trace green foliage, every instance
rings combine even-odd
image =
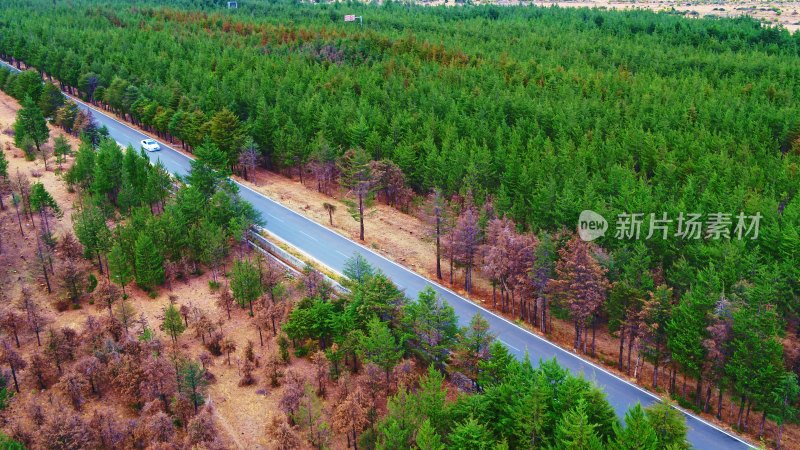
[[[43,87],[41,95],[38,101],[38,106],[42,112],[43,116],[46,117],[55,118],[55,115],[59,108],[63,107],[64,101],[64,97],[58,87],[53,82],[46,82]]]
[[[252,313],[252,302],[258,299],[263,292],[263,287],[261,283],[261,277],[260,270],[257,264],[252,263],[245,261],[236,261],[231,274],[231,281],[230,285],[235,301],[243,308],[249,305]]]
[[[191,361],[183,364],[179,372],[179,383],[178,387],[180,393],[188,398],[193,404],[196,413],[200,405],[204,404],[204,394],[207,388],[208,382],[205,371],[199,363]]]
[[[94,254],[98,255],[106,251],[109,245],[111,234],[106,224],[105,217],[100,209],[91,204],[86,203],[78,213],[73,214],[72,219],[75,235],[83,246],[87,256]]]
[[[650,426],[655,432],[657,438],[658,448],[670,448],[687,449],[691,447],[686,440],[687,427],[682,413],[676,409],[672,403],[665,399],[656,403],[645,409],[647,420]]]
[[[87,292],[88,293],[92,293],[96,288],[98,284],[98,281],[96,277],[93,273],[90,273],[87,278],[88,283]]]
[[[10,403],[15,394],[10,385],[9,386],[10,378],[5,372],[0,375],[0,410],[6,410],[10,405]],[[2,441],[2,437],[0,434],[0,444]]]
[[[639,402],[626,412],[624,420],[624,427],[615,422],[614,426],[615,438],[614,448],[621,450],[636,450],[652,448],[657,448],[658,439],[654,429],[650,426],[645,413]]]
[[[139,286],[146,290],[151,290],[164,282],[164,276],[163,259],[152,238],[146,233],[140,233],[135,244],[135,267],[136,281]]]
[[[32,185],[29,198],[30,205],[32,210],[37,212],[45,208],[49,208],[57,214],[60,213],[60,209],[52,196],[44,187],[42,183],[37,182]]]
[[[345,263],[342,272],[345,277],[345,284],[349,284],[353,283],[361,285],[367,282],[375,274],[375,270],[360,253],[354,253]]]
[[[185,329],[184,322],[177,307],[172,302],[164,309],[164,313],[161,326],[161,330],[165,332],[171,339],[173,343],[177,343],[177,338],[182,334]]]
[[[41,146],[45,143],[49,137],[49,129],[40,109],[35,104],[30,96],[26,96],[22,102],[22,108],[18,111],[16,120],[14,124],[14,132],[15,146],[28,152],[28,145],[25,140],[29,140],[38,152]]]
[[[289,351],[289,347],[290,343],[285,334],[280,334],[277,340],[277,343],[279,347],[279,352],[281,359],[284,363],[288,363],[291,358]]]
[[[119,243],[115,242],[110,251],[107,258],[108,262],[108,267],[110,272],[110,276],[114,283],[118,284],[124,289],[133,279],[133,270],[131,266],[131,262],[124,253]]]
[[[13,439],[4,433],[5,432],[0,431],[0,447],[4,450],[25,450],[26,447],[21,443]]]
[[[432,363],[441,368],[448,361],[450,350],[456,341],[458,330],[457,317],[453,308],[436,293],[429,285],[425,290],[419,293],[418,300],[405,304],[402,320],[406,343],[424,363]]]
[[[442,450],[446,447],[442,442],[441,437],[437,434],[435,429],[431,425],[430,421],[426,419],[422,423],[417,432],[415,443],[420,450]]]
[[[53,153],[56,159],[56,163],[60,165],[61,164],[66,161],[67,156],[71,155],[72,151],[71,146],[63,134],[58,134],[60,135],[54,138],[54,144]]]
[[[603,444],[595,431],[596,425],[590,422],[586,410],[586,403],[581,399],[576,405],[565,414],[555,432],[555,438],[558,443],[558,448],[567,450],[599,450],[603,448]]]
[[[485,424],[479,422],[473,416],[465,421],[456,425],[452,432],[448,436],[451,443],[451,447],[455,449],[474,449],[479,450],[490,449],[492,440],[491,435]]]
[[[191,162],[191,172],[186,178],[186,182],[190,185],[194,187],[207,198],[211,197],[214,193],[227,178],[227,161],[225,153],[214,144],[207,140],[202,146],[198,147],[195,151],[196,159]]]
[[[402,357],[403,353],[401,346],[397,341],[386,323],[375,317],[367,324],[367,333],[363,335],[359,342],[359,347],[357,351],[359,357],[365,360],[373,363],[384,370],[388,379],[390,371]]]

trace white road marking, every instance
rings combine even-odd
[[[304,232],[299,230],[294,230],[296,231],[299,233],[300,233],[312,240],[316,242],[319,242],[316,238]]]
[[[507,347],[508,347],[518,352],[520,351],[519,349],[509,344],[501,339],[497,338],[497,342],[498,341]]]

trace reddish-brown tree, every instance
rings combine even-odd
[[[37,389],[48,389],[56,380],[56,374],[54,369],[50,362],[40,353],[35,353],[31,356],[28,371],[29,376],[33,381]]]
[[[294,370],[289,370],[284,374],[283,385],[283,391],[280,399],[279,400],[279,407],[283,412],[287,413],[290,419],[296,413],[304,393],[306,381],[304,377]]]
[[[26,328],[27,323],[25,319],[22,315],[11,309],[5,309],[0,314],[0,329],[8,335],[14,336],[16,347],[20,348],[19,334]]]
[[[249,386],[255,384],[257,380],[253,377],[253,373],[256,369],[254,362],[248,359],[244,359],[244,360],[240,367],[241,377],[238,383],[239,386]]]
[[[283,361],[277,351],[271,351],[265,360],[264,365],[264,371],[266,380],[269,380],[270,387],[277,387],[279,384],[278,380],[282,375],[282,368],[284,364]]]
[[[69,371],[64,375],[56,386],[59,391],[69,399],[74,409],[80,412],[85,401],[84,394],[89,388],[89,385],[85,378],[74,371]]]
[[[213,407],[209,404],[200,409],[199,413],[189,421],[186,434],[186,443],[193,448],[199,447],[199,444],[213,442],[217,434],[216,427],[216,423],[214,419]]]
[[[289,423],[287,419],[287,415],[283,413],[273,412],[267,421],[265,427],[265,432],[271,449],[280,450],[288,450],[300,448],[301,444],[301,440],[296,430]]]
[[[227,338],[222,341],[221,346],[221,351],[227,354],[227,364],[230,365],[230,353],[235,352],[237,347],[235,342],[231,338]]]
[[[101,447],[107,449],[120,448],[124,447],[125,435],[123,427],[117,419],[115,414],[109,409],[95,410],[89,423],[90,428],[96,431]]]
[[[40,334],[51,321],[50,317],[45,312],[31,294],[29,289],[25,286],[23,286],[20,299],[18,305],[25,315],[27,326],[35,333],[37,340],[37,345],[41,346]]]
[[[163,357],[159,358],[154,358],[148,357],[143,361],[142,368],[144,380],[140,388],[146,402],[155,399],[161,400],[164,410],[168,409],[170,400],[178,390],[177,375],[174,360],[172,363]]]
[[[705,339],[703,344],[708,352],[708,371],[711,375],[712,379],[716,380],[718,391],[718,399],[716,417],[721,420],[721,414],[723,390],[722,379],[725,373],[725,368],[732,350],[730,344],[733,322],[732,317],[733,309],[728,299],[723,295],[717,303],[710,324],[707,328],[709,338]],[[711,388],[709,385],[704,408],[704,412],[707,412]]]
[[[367,415],[367,406],[364,401],[366,396],[364,396],[360,388],[356,388],[349,393],[343,401],[338,403],[334,412],[333,421],[333,426],[335,430],[347,434],[348,449],[352,445],[355,450],[358,450],[357,441],[358,435],[364,428],[368,422]]]
[[[69,447],[61,447],[59,448],[82,449],[97,448],[99,440],[96,430],[91,427],[76,413],[71,412],[62,408],[53,408],[54,413],[50,414],[39,431],[37,448],[54,448],[53,443],[69,443]]]
[[[227,284],[221,288],[217,296],[216,305],[222,310],[226,311],[228,319],[231,319],[231,311],[235,304],[235,302],[232,294],[228,288]]]
[[[64,234],[58,244],[58,249],[65,258],[72,260],[78,260],[83,258],[84,249],[72,232],[68,231],[64,233]]]
[[[27,367],[27,363],[20,354],[16,352],[8,342],[4,340],[0,349],[0,363],[7,364],[11,371],[15,386],[16,393],[20,392],[16,374]]]
[[[580,349],[581,333],[585,331],[590,323],[594,325],[594,319],[604,302],[609,285],[605,277],[606,269],[599,264],[592,254],[590,244],[582,240],[576,235],[559,251],[560,259],[556,265],[557,278],[548,283],[551,291],[556,293],[558,299],[569,312],[575,327],[575,339],[574,346],[576,350]],[[586,354],[586,339],[584,336],[583,345],[583,350]],[[593,331],[592,347],[593,351],[595,344]]]
[[[102,398],[102,394],[104,387],[108,381],[107,368],[96,356],[87,356],[82,359],[75,365],[75,372],[84,376],[90,387],[92,393],[97,394],[99,398]]]
[[[449,218],[452,211],[449,205],[439,189],[437,188],[432,191],[425,199],[423,218],[428,225],[427,234],[434,243],[436,252],[436,274],[438,279],[442,279],[441,265],[442,247],[442,239],[448,232]]]
[[[329,372],[330,366],[324,351],[320,350],[311,355],[311,362],[314,369],[314,374],[318,385],[317,390],[317,394],[324,398],[325,396],[325,384],[329,376]]]
[[[450,245],[453,249],[453,256],[457,264],[465,269],[464,287],[468,294],[471,294],[472,288],[472,270],[478,259],[478,252],[481,241],[481,232],[478,220],[479,218],[477,213],[473,208],[468,207],[461,213],[454,227],[449,234],[449,239]]]
[[[113,306],[122,296],[120,288],[115,284],[108,282],[103,282],[94,294],[97,302],[96,304],[98,308],[105,308],[107,307],[110,317],[113,317]]]

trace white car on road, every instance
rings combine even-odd
[[[151,152],[158,151],[161,149],[159,145],[155,140],[151,139],[146,139],[141,141],[141,145],[146,151]]]

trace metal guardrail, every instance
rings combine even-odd
[[[290,268],[298,274],[309,264],[280,247],[263,236],[262,233],[268,233],[287,246],[294,248],[294,247],[277,237],[273,235],[261,227],[253,226],[252,229],[255,232],[251,235],[256,242],[248,241],[253,245],[273,256],[286,266]],[[339,281],[334,279],[323,273],[322,274],[323,278],[330,284],[337,295],[349,294],[350,290],[343,286]],[[330,271],[336,273],[335,271],[310,256],[306,256],[312,261]],[[301,252],[300,250],[295,248],[296,251]]]

